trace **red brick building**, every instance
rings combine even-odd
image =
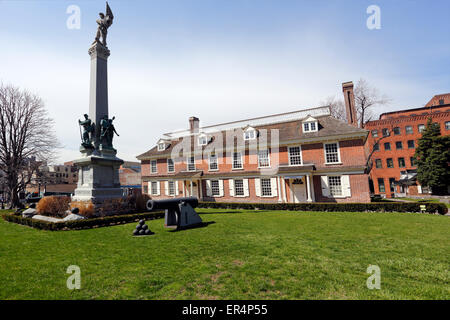
[[[189,119],[189,130],[167,133],[161,138],[153,148],[137,157],[141,161],[142,173],[142,190],[154,199],[183,196],[198,196],[202,201],[235,202],[370,202],[368,177],[365,173],[366,157],[365,147],[368,131],[357,127],[352,83],[344,83],[343,89],[346,99],[347,117],[350,123],[346,123],[331,117],[329,107],[321,107],[220,124],[213,126],[200,127],[198,118],[193,117]]]
[[[432,121],[439,124],[442,136],[450,134],[450,94],[441,94],[433,97],[424,107],[397,111],[382,114],[378,120],[368,122],[365,127],[370,131],[369,137],[367,141],[368,149],[374,150],[371,159],[372,164],[370,174],[370,178],[373,185],[373,190],[375,194],[379,194],[388,197],[396,196],[417,195],[429,192],[427,189],[420,186],[416,179],[417,169],[413,158],[418,141],[421,136],[421,132],[425,127],[428,118],[431,117]]]

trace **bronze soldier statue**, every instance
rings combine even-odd
[[[86,147],[87,148],[91,148],[93,147],[92,143],[92,139],[93,133],[95,129],[95,126],[90,119],[89,119],[87,114],[84,114],[85,120],[81,121],[80,119],[79,121],[79,125],[84,127],[83,128],[82,141],[82,146]]]
[[[111,10],[107,2],[106,3],[106,15],[103,13],[99,13],[100,19],[95,20],[97,21],[98,27],[95,39],[93,43],[94,43],[98,42],[102,44],[106,47],[106,45],[107,29],[112,25],[114,16],[113,15]],[[100,36],[102,39],[102,41],[100,41]]]
[[[114,136],[114,132],[118,137],[119,135],[116,131],[114,126],[112,122],[115,118],[110,119],[105,115],[101,121],[100,122],[101,132],[100,137],[102,141],[105,140],[106,147],[108,147],[112,148],[112,141]]]

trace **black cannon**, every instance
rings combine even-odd
[[[195,197],[186,197],[182,198],[178,198],[161,200],[149,200],[147,203],[147,210],[151,211],[155,211],[165,209],[165,227],[174,229],[178,230],[190,227],[194,227],[202,224],[202,220],[194,209],[194,208],[198,206],[198,199]]]

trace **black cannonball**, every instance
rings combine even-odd
[[[75,207],[71,209],[71,213],[76,214],[80,213],[79,212],[79,208]]]
[[[136,226],[136,230],[141,230],[142,226],[139,224],[137,225]]]
[[[134,234],[135,236],[139,234],[139,230],[136,230],[136,228],[133,232],[133,236]]]
[[[139,235],[144,235],[145,234],[145,230],[141,230],[143,229],[139,230]]]
[[[145,223],[145,219],[144,221],[143,219],[139,221],[140,226],[141,225],[144,225]]]
[[[145,230],[145,235],[150,235],[151,233],[152,232],[148,229]]]
[[[148,226],[144,224],[142,227],[143,230],[147,230],[148,228]]]

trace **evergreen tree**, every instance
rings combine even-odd
[[[443,194],[447,193],[447,186],[450,179],[449,162],[450,164],[450,136],[441,136],[439,124],[433,123],[430,117],[427,122],[425,130],[422,132],[422,136],[418,141],[418,146],[415,153],[415,157],[417,162],[418,172],[417,178],[421,185],[430,187],[433,194]]]

